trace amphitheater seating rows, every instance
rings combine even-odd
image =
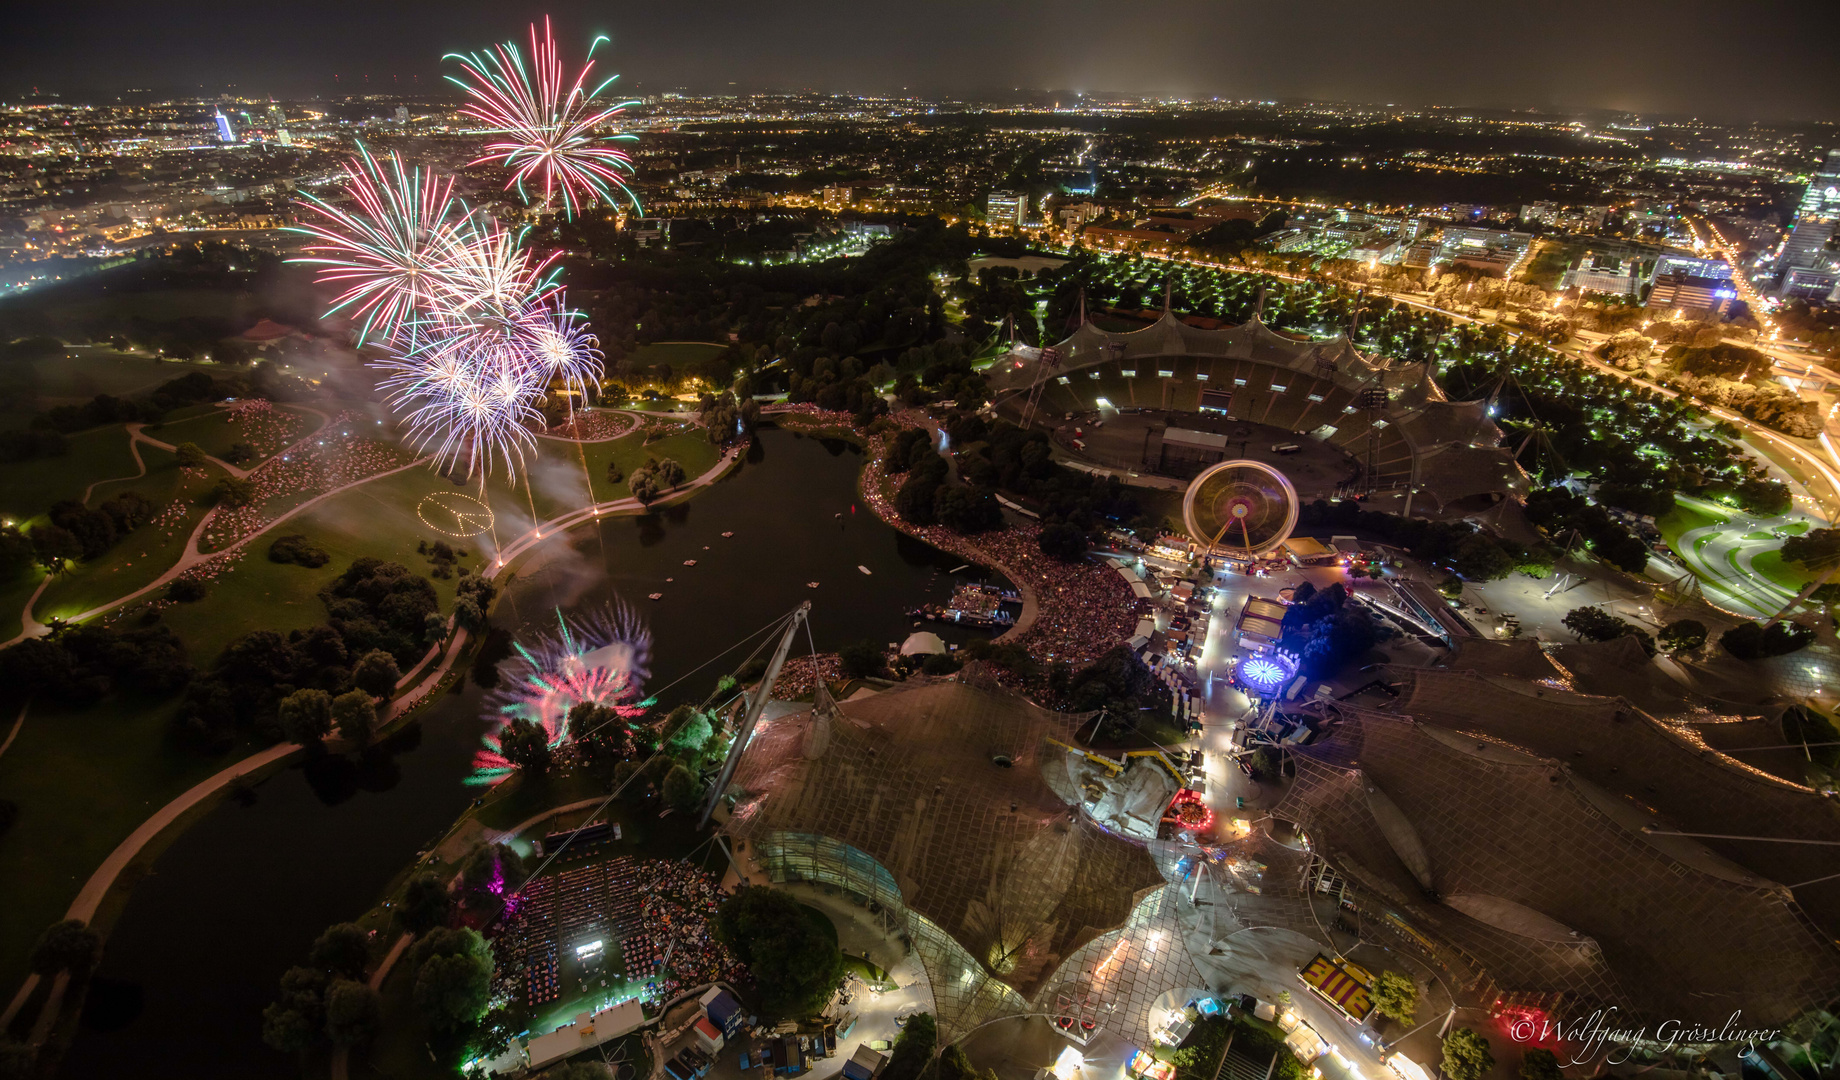
[[[1354,394],[1329,379],[1244,360],[1223,358],[1155,357],[1109,361],[1055,378],[1043,389],[1040,410],[1050,415],[1093,410],[1099,397],[1116,406],[1192,412],[1199,410],[1201,389],[1208,387],[1229,390],[1234,394],[1233,416],[1306,434],[1327,425],[1335,429],[1328,442],[1358,457],[1366,454],[1370,420],[1365,410],[1348,411]],[[1412,450],[1396,425],[1384,426],[1375,456],[1382,483],[1403,482],[1411,478]]]

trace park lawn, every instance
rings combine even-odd
[[[508,545],[532,524],[533,511],[537,520],[547,520],[581,508],[590,501],[603,502],[630,498],[631,493],[627,478],[649,458],[672,458],[683,467],[687,483],[718,464],[721,450],[709,442],[702,429],[694,429],[645,444],[639,431],[604,442],[580,443],[550,439],[540,439],[538,455],[513,488],[511,479],[501,472],[488,479],[485,498],[497,518],[496,535],[500,545]],[[433,485],[426,484],[415,499],[438,486],[477,497],[478,486],[452,487],[451,482],[432,477]],[[608,464],[618,462],[623,478],[617,485],[607,482]]]
[[[1781,587],[1798,593],[1814,578],[1796,564],[1783,560],[1780,550],[1771,550],[1755,556],[1750,564],[1756,572]]]
[[[68,437],[68,453],[63,456],[0,464],[0,516],[16,523],[23,523],[44,513],[54,503],[63,499],[80,499],[90,483],[113,478],[134,476],[136,468],[125,426],[117,424],[96,428]]]
[[[0,758],[0,794],[20,805],[18,820],[0,842],[0,881],[6,882],[7,901],[0,905],[0,985],[16,987],[27,975],[26,956],[38,932],[61,917],[85,881],[106,856],[147,817],[188,788],[249,751],[243,746],[215,759],[173,748],[167,740],[168,721],[177,706],[177,696],[157,702],[111,696],[92,708],[62,712],[35,704],[13,745]]]
[[[675,367],[713,358],[728,351],[729,346],[723,344],[706,342],[657,342],[641,345],[626,358],[636,365],[651,365],[668,364]]]
[[[1730,519],[1703,510],[1696,506],[1677,499],[1672,510],[1657,519],[1656,524],[1664,540],[1670,548],[1678,551],[1677,541],[1682,534],[1698,529],[1723,524]]]
[[[159,360],[149,356],[123,353],[100,347],[72,347],[64,357],[34,361],[38,395],[42,398],[61,399],[57,403],[73,403],[87,401],[101,394],[123,397],[151,391],[169,381],[197,371],[215,375],[225,374],[232,370],[218,365]]]
[[[126,490],[136,490],[162,509],[177,503],[185,516],[165,523],[148,523],[117,542],[114,547],[91,562],[77,564],[52,582],[41,597],[34,614],[42,621],[55,617],[70,618],[127,595],[155,581],[183,556],[192,530],[207,509],[199,501],[222,471],[210,465],[189,475],[178,467],[173,453],[143,444],[141,450],[149,471],[144,478],[99,485],[92,498],[92,506]]]

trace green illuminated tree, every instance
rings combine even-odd
[[[1455,1028],[1444,1037],[1442,1044],[1442,1070],[1450,1080],[1480,1080],[1493,1068],[1495,1061],[1486,1038],[1470,1028]]]
[[[1418,989],[1411,977],[1403,973],[1389,970],[1382,973],[1377,980],[1374,992],[1375,1009],[1382,1015],[1406,1025],[1413,1024],[1418,1002]]]

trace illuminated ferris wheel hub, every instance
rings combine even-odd
[[[1186,531],[1206,553],[1246,560],[1256,558],[1278,547],[1291,533],[1297,522],[1299,501],[1292,483],[1281,473],[1265,463],[1237,458],[1211,466],[1191,481],[1183,500],[1183,518]]]

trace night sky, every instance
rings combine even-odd
[[[530,19],[552,14],[560,37],[577,56],[595,32],[613,36],[610,62],[630,92],[784,89],[977,95],[1025,89],[1571,109],[1601,107],[1724,118],[1840,121],[1840,1],[1756,2],[1741,0],[1555,0],[1543,4],[1489,0],[1212,0],[909,0],[821,0],[788,4],[753,0],[667,0],[661,3],[345,0],[214,3],[14,0],[0,19],[0,92],[13,99],[36,88],[71,94],[139,87],[284,94],[439,88],[441,54],[523,34]]]

